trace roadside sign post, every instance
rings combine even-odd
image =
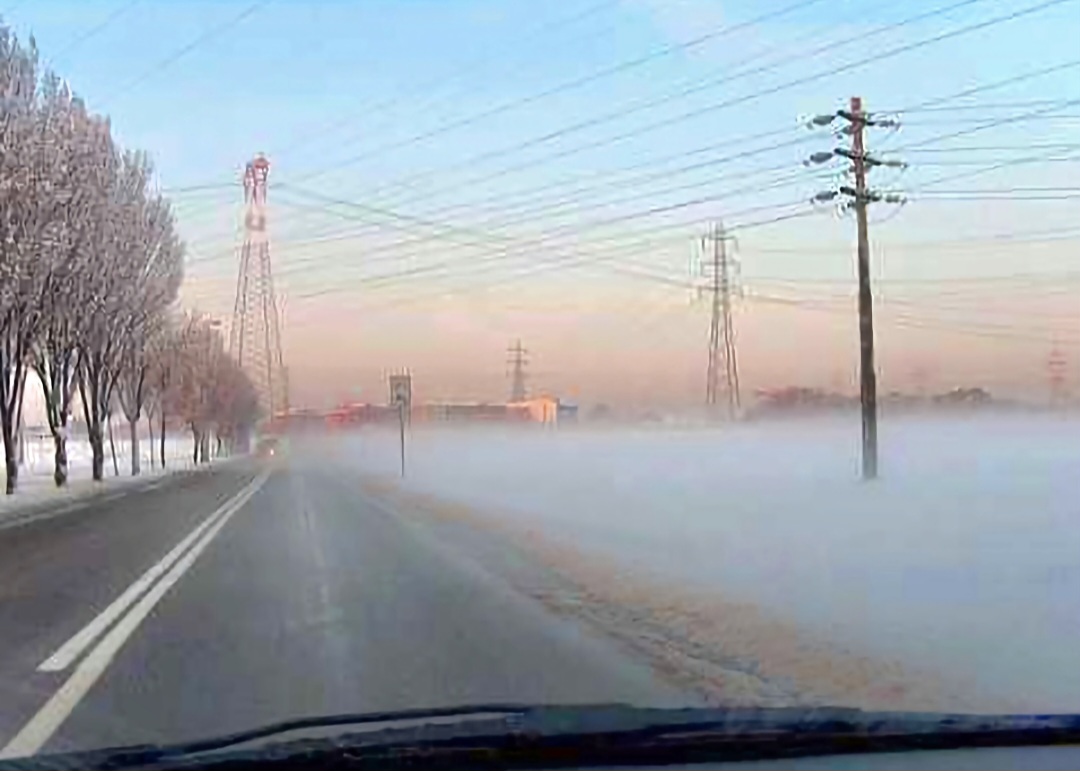
[[[405,422],[404,411],[405,407],[404,403],[398,403],[400,441],[400,475],[403,479],[405,476]]]

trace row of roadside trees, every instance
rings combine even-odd
[[[18,474],[18,438],[27,383],[40,382],[48,424],[55,446],[55,482],[62,486],[68,479],[67,443],[73,412],[81,412],[92,453],[92,477],[100,481],[104,472],[105,427],[113,413],[121,413],[130,425],[132,474],[139,474],[138,422],[143,417],[160,425],[163,461],[166,423],[183,423],[193,432],[195,461],[208,458],[213,435],[215,448],[234,442],[252,427],[258,416],[257,398],[249,381],[226,354],[221,335],[210,320],[177,311],[176,299],[183,276],[184,250],[169,201],[154,189],[151,164],[145,154],[123,149],[114,141],[107,118],[93,114],[56,74],[42,70],[34,40],[24,43],[0,24],[0,430],[4,447],[7,493],[15,491]]]

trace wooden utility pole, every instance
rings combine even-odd
[[[864,134],[867,126],[896,128],[899,124],[895,119],[873,117],[864,111],[861,97],[851,97],[849,109],[813,117],[806,125],[812,129],[831,126],[838,117],[849,124],[837,135],[851,135],[851,147],[813,153],[806,161],[807,165],[823,164],[840,157],[851,161],[855,185],[842,185],[837,189],[819,192],[810,200],[815,204],[832,202],[840,198],[845,199],[842,209],[854,208],[857,220],[857,246],[858,304],[860,347],[860,389],[862,436],[862,477],[867,480],[876,479],[878,472],[877,391],[874,357],[873,301],[870,280],[868,223],[867,210],[869,204],[877,202],[904,204],[906,199],[897,193],[883,193],[867,188],[867,170],[876,167],[905,168],[903,161],[876,158],[866,152]]]
[[[860,97],[852,97],[850,102],[852,147],[851,148],[855,185],[854,205],[857,219],[857,238],[858,302],[860,349],[860,394],[862,425],[862,475],[864,479],[875,479],[878,472],[877,404],[874,350],[873,304],[870,280],[867,204],[869,200],[866,178],[866,157],[864,139],[864,131],[866,122]]]

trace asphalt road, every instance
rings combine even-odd
[[[207,737],[297,716],[499,702],[538,703],[625,702],[673,707],[694,701],[608,641],[550,613],[483,568],[466,553],[363,493],[357,481],[342,470],[279,460],[271,469],[245,460],[89,504],[83,508],[0,530],[0,756]]]

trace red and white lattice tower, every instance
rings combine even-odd
[[[271,419],[288,411],[288,392],[281,344],[280,325],[273,283],[266,217],[267,183],[270,164],[262,154],[246,164],[243,180],[245,205],[244,240],[241,247],[234,309],[230,335],[230,353],[251,380],[257,392],[264,417]]]

